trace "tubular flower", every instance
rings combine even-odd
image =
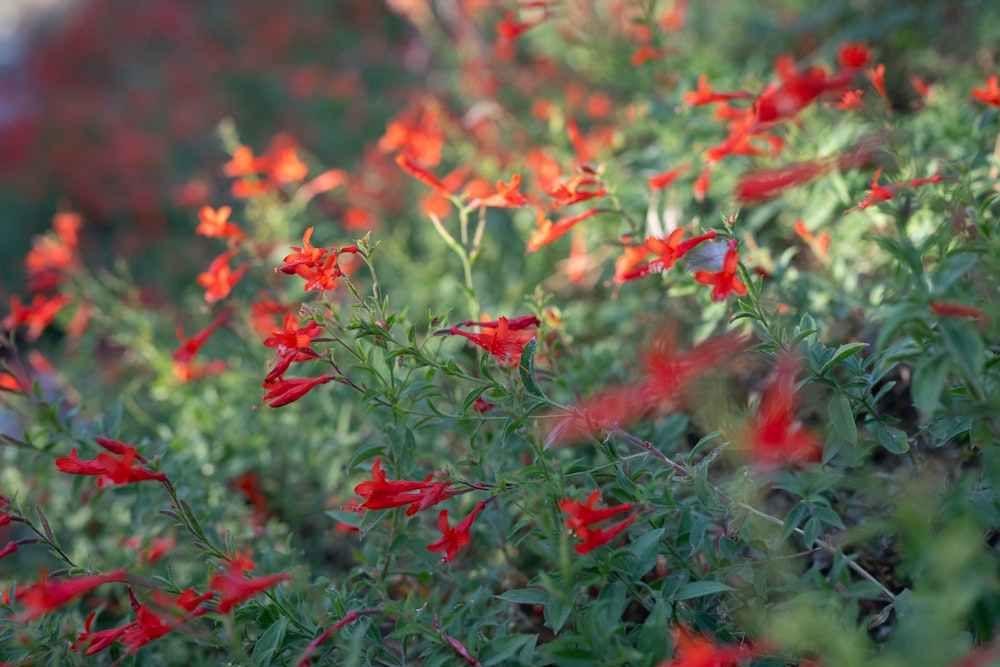
[[[484,349],[496,358],[503,365],[512,366],[518,364],[518,357],[523,353],[524,347],[530,338],[513,332],[506,317],[500,317],[493,332],[472,333],[461,330],[456,326],[442,332],[451,335],[458,335],[466,338]]]
[[[399,167],[419,181],[446,195],[449,193],[443,182],[427,170],[420,166],[404,153],[399,153],[394,160]]]
[[[166,476],[162,473],[153,472],[143,467],[147,460],[137,453],[134,447],[107,438],[95,437],[96,443],[113,454],[101,452],[95,460],[82,460],[77,457],[76,449],[72,448],[70,456],[57,458],[55,462],[58,469],[68,474],[98,476],[98,487],[103,487],[151,480],[166,481]],[[116,458],[114,454],[121,458]]]
[[[682,175],[688,172],[692,166],[689,163],[685,163],[673,169],[648,178],[647,181],[651,189],[656,190],[664,189]]]
[[[659,667],[736,667],[741,663],[753,657],[754,653],[749,646],[718,646],[706,637],[693,637],[686,628],[681,627],[674,632],[675,658],[660,663]]]
[[[595,208],[582,213],[556,222],[546,219],[542,211],[538,211],[537,218],[538,229],[533,232],[527,243],[526,252],[531,253],[563,236],[576,224],[586,219],[596,215],[601,212]]]
[[[235,256],[237,251],[233,249],[222,254],[215,258],[206,272],[199,274],[197,278],[198,284],[205,288],[205,301],[210,304],[225,298],[230,294],[232,288],[249,268],[248,263],[233,271],[228,262]]]
[[[706,340],[687,352],[678,352],[675,332],[666,327],[658,336],[645,358],[646,371],[641,378],[631,384],[604,389],[582,400],[575,408],[573,414],[556,422],[546,436],[546,444],[565,443],[589,434],[595,434],[619,424],[627,424],[671,403],[693,382],[746,348],[746,340],[736,333],[729,333]]]
[[[469,544],[471,538],[469,532],[470,528],[476,517],[486,506],[485,501],[479,501],[472,512],[467,516],[453,529],[449,526],[447,509],[440,511],[438,519],[438,525],[443,537],[426,547],[430,552],[443,552],[440,562],[449,562],[453,560],[459,549]]]
[[[794,396],[798,359],[792,356],[786,356],[779,361],[774,375],[764,391],[756,412],[744,432],[744,438],[750,447],[749,455],[755,463],[765,466],[781,465],[786,463],[799,464],[819,460],[822,450],[822,445],[817,437],[795,420],[797,406]]]
[[[565,525],[571,528],[583,542],[575,546],[574,550],[579,554],[588,553],[597,547],[606,544],[615,538],[631,523],[637,518],[634,512],[623,520],[607,528],[594,528],[592,524],[600,523],[618,514],[631,511],[634,506],[627,504],[596,510],[594,506],[600,496],[600,490],[595,490],[589,496],[587,502],[583,504],[571,499],[564,499],[559,502],[559,509],[569,515]]]
[[[707,83],[707,76],[703,74],[699,77],[696,91],[686,93],[683,98],[684,103],[690,106],[696,106],[726,102],[736,99],[750,99],[754,96],[749,92],[745,91],[723,92],[713,92],[712,86]]]
[[[298,400],[317,386],[328,383],[335,379],[334,375],[327,374],[319,377],[309,378],[282,379],[264,383],[263,388],[268,389],[261,401],[268,403],[269,407],[276,408],[285,406]]]
[[[870,81],[885,103],[887,111],[891,114],[891,104],[885,88],[884,80],[885,70],[884,64],[879,64],[876,68],[870,69],[866,72],[866,76]]]
[[[941,182],[946,179],[939,174],[929,177],[881,185],[878,182],[882,169],[875,171],[871,188],[867,193],[866,198],[850,209],[846,210],[845,214],[858,210],[862,210],[874,205],[887,201],[904,189]]]
[[[555,199],[552,206],[557,207],[567,206],[594,198],[604,197],[606,193],[601,186],[600,180],[593,178],[588,178],[578,174],[565,183],[557,183],[548,190],[548,194]]]
[[[263,344],[268,347],[283,349],[308,348],[312,343],[313,338],[322,332],[322,327],[312,320],[303,326],[297,326],[297,317],[292,313],[285,313],[282,329],[273,331]]]
[[[731,240],[721,268],[718,272],[711,272],[702,270],[695,272],[694,279],[699,283],[713,286],[712,301],[722,301],[728,299],[732,292],[741,296],[746,294],[747,289],[745,285],[736,274],[739,261],[736,240]]]
[[[801,72],[796,67],[792,57],[786,54],[778,57],[774,65],[780,81],[779,85],[770,87],[759,96],[754,105],[757,122],[765,123],[793,117],[810,104],[821,95],[828,92],[838,92],[849,85],[852,77],[852,70],[848,69],[831,77],[820,67],[811,67]]]
[[[497,192],[487,197],[474,199],[468,204],[472,207],[495,207],[506,208],[523,206],[527,203],[527,199],[525,195],[519,192],[520,185],[522,180],[520,174],[512,174],[510,181],[506,184],[501,180],[497,181],[496,188]]]
[[[106,583],[125,580],[125,570],[120,568],[106,574],[81,577],[53,582],[49,581],[46,573],[42,573],[37,583],[17,590],[14,600],[24,605],[25,610],[15,618],[20,622],[26,622],[37,618],[46,613],[54,610]]]
[[[25,267],[28,279],[27,289],[33,293],[57,287],[62,281],[67,272],[76,267],[78,263],[78,232],[82,225],[82,219],[79,214],[72,212],[60,212],[53,217],[52,226],[56,234],[56,238],[46,235],[35,236],[32,241],[32,247],[25,259]]]
[[[667,240],[652,236],[646,239],[645,248],[657,257],[643,265],[625,272],[621,277],[621,282],[633,280],[655,272],[658,273],[672,268],[678,259],[702,242],[716,238],[716,233],[711,230],[706,233],[681,242],[685,230],[678,228],[671,233]]]
[[[227,221],[232,211],[230,206],[223,206],[216,210],[204,205],[199,212],[199,223],[194,232],[207,237],[240,237],[243,233],[239,226]]]
[[[175,377],[184,382],[222,372],[226,366],[225,361],[217,360],[205,364],[195,365],[194,358],[207,340],[224,322],[226,318],[225,314],[221,314],[204,329],[187,340],[181,328],[177,327],[176,334],[180,344],[172,355],[173,369]]]
[[[972,97],[979,101],[992,106],[1000,107],[1000,84],[997,76],[990,76],[987,80],[985,88],[974,88],[972,91]]]
[[[930,309],[934,314],[945,317],[958,317],[972,319],[987,320],[986,314],[982,311],[973,307],[962,304],[938,301],[932,301],[930,304]]]
[[[288,581],[292,578],[290,574],[284,573],[259,577],[245,578],[243,565],[237,560],[229,563],[227,571],[213,576],[209,585],[210,589],[220,594],[220,599],[216,611],[223,614],[227,613],[236,605],[284,581]]]
[[[387,509],[396,507],[409,506],[406,514],[410,516],[443,500],[450,495],[447,490],[451,483],[447,480],[439,482],[430,482],[432,476],[428,476],[423,482],[415,482],[404,480],[386,480],[386,473],[381,470],[381,460],[377,458],[372,470],[372,480],[363,482],[357,485],[353,491],[366,500],[358,509],[371,510]]]
[[[275,272],[280,272],[289,275],[295,274],[298,267],[304,265],[313,265],[321,261],[324,256],[331,251],[326,248],[316,248],[311,245],[310,240],[315,227],[311,226],[303,233],[303,247],[290,247],[294,252],[285,256],[283,265],[275,269]]]
[[[20,325],[27,325],[26,340],[35,341],[54,319],[58,312],[71,302],[72,298],[67,295],[58,295],[50,299],[41,294],[35,294],[30,304],[24,306],[18,296],[11,297],[10,304],[11,313],[0,322],[0,327],[10,330]]]
[[[108,647],[116,641],[129,649],[129,653],[133,655],[143,646],[163,636],[188,620],[206,613],[207,609],[203,607],[197,608],[201,603],[213,597],[211,591],[197,597],[194,590],[189,588],[180,594],[177,598],[172,598],[158,590],[153,592],[153,604],[139,605],[130,588],[129,595],[137,619],[120,627],[92,633],[91,628],[96,612],[90,614],[86,620],[85,631],[79,634],[72,648],[76,651],[80,645],[88,645],[85,655],[92,655]]]

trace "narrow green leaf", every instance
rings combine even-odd
[[[540,588],[527,588],[523,589],[511,589],[495,596],[495,597],[509,602],[521,604],[547,604],[551,597],[550,593]]]
[[[690,582],[682,586],[673,597],[674,600],[679,601],[708,596],[724,592],[735,590],[732,587],[720,582],[706,580]]]
[[[820,371],[821,376],[825,374],[844,360],[864,348],[868,347],[867,343],[856,342],[842,345],[835,351],[831,359],[825,362]]]
[[[287,617],[280,617],[277,622],[271,625],[258,639],[251,655],[252,664],[258,667],[264,667],[270,665],[275,654],[278,650],[283,640],[288,623]]]
[[[533,337],[525,346],[520,359],[519,368],[519,372],[522,383],[525,389],[528,393],[536,396],[543,397],[544,395],[537,383],[535,375],[534,357],[537,346],[537,338]]]
[[[831,400],[829,404],[829,416],[833,429],[837,436],[851,446],[857,445],[857,428],[848,398],[843,393],[837,393]]]

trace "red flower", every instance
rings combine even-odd
[[[1000,107],[1000,84],[997,76],[992,76],[987,79],[986,88],[976,88],[972,90],[972,94],[973,98],[986,104],[998,107]]]
[[[675,333],[666,328],[658,337],[645,359],[646,372],[638,381],[632,384],[604,389],[586,398],[577,405],[573,414],[556,422],[546,436],[547,444],[570,441],[583,435],[602,431],[606,428],[631,422],[672,401],[694,381],[746,347],[746,341],[737,332],[714,337],[705,341],[686,353],[680,353],[677,349]]]
[[[702,270],[695,272],[694,278],[697,282],[707,285],[713,285],[712,300],[717,301],[726,300],[733,291],[741,296],[746,294],[747,289],[745,285],[736,274],[739,258],[736,248],[737,244],[736,240],[731,240],[721,268],[718,272],[711,272]]]
[[[860,202],[854,207],[845,211],[845,214],[858,210],[862,210],[874,205],[891,199],[899,192],[909,187],[914,187],[941,182],[946,179],[939,174],[929,177],[881,185],[878,182],[882,169],[876,171],[872,182],[872,186],[865,199]]]
[[[262,398],[262,402],[267,402],[269,407],[276,408],[284,406],[294,402],[301,398],[315,387],[329,382],[335,379],[334,375],[327,374],[322,376],[313,378],[305,378],[283,379],[265,383],[263,387],[268,390]]]
[[[620,522],[604,529],[591,527],[593,524],[602,522],[618,514],[631,511],[633,506],[628,504],[596,510],[594,506],[600,496],[600,490],[595,490],[589,496],[585,505],[574,500],[564,499],[559,502],[559,510],[570,515],[565,524],[574,530],[578,536],[583,542],[575,546],[575,551],[582,554],[590,552],[597,547],[608,543],[620,534],[637,516],[633,513]]]
[[[864,102],[861,100],[864,91],[860,88],[855,90],[848,90],[843,92],[840,99],[835,105],[836,108],[843,110],[852,110],[859,109],[865,106]]]
[[[645,244],[646,250],[659,256],[643,265],[625,272],[621,277],[621,282],[630,281],[654,272],[658,273],[672,268],[678,259],[702,242],[716,238],[716,232],[711,231],[681,242],[685,230],[678,228],[671,233],[667,240],[652,236],[647,238]]]
[[[453,529],[449,527],[448,516],[448,509],[443,510],[439,513],[438,524],[443,536],[426,548],[430,551],[435,552],[443,552],[441,562],[451,562],[459,549],[467,545],[471,541],[469,530],[476,517],[486,506],[485,501],[479,501],[472,512],[467,516]]]
[[[819,460],[822,450],[822,444],[814,434],[802,427],[795,417],[797,406],[794,396],[795,386],[795,377],[799,363],[796,357],[786,356],[779,361],[774,375],[762,395],[756,413],[750,420],[743,435],[750,448],[750,455],[754,462],[767,466],[789,463],[796,464]]]
[[[686,93],[683,98],[683,101],[690,106],[695,106],[711,104],[737,99],[749,99],[754,96],[750,93],[745,91],[723,92],[714,92],[711,86],[707,84],[707,76],[703,74],[699,77],[696,91]]]
[[[224,614],[241,602],[255,596],[281,582],[291,580],[291,575],[287,573],[251,578],[244,577],[244,570],[239,561],[233,561],[229,563],[227,572],[213,576],[208,587],[220,594],[221,598],[216,610],[220,613]]]
[[[29,621],[58,608],[87,593],[105,583],[125,580],[125,569],[118,569],[109,573],[50,582],[44,572],[40,576],[38,583],[17,590],[15,600],[22,603],[27,609],[16,617],[19,622]]]
[[[674,182],[677,178],[690,170],[690,163],[685,163],[673,169],[656,175],[647,179],[650,188],[656,190],[662,189]]]
[[[427,170],[420,166],[404,153],[401,153],[396,156],[395,161],[398,166],[416,179],[425,184],[446,195],[449,193],[443,182]]]
[[[14,541],[9,541],[0,551],[0,559],[1,559],[17,551],[19,546],[18,542]]]
[[[594,198],[602,197],[606,194],[599,179],[587,178],[581,175],[577,175],[564,183],[557,183],[548,190],[548,194],[554,198],[553,207],[560,207],[567,206]]]
[[[693,637],[687,629],[681,628],[674,632],[675,658],[660,663],[660,667],[736,667],[741,663],[753,657],[753,651],[748,646],[718,646],[705,637]]]
[[[841,66],[846,69],[859,69],[865,67],[871,60],[871,54],[870,49],[866,44],[859,42],[848,42],[841,46],[838,52],[838,61]]]
[[[77,457],[76,450],[72,448],[70,457],[58,457],[55,462],[60,471],[71,474],[99,476],[98,486],[103,487],[151,480],[166,481],[166,476],[162,473],[152,472],[141,466],[147,460],[137,453],[133,447],[107,438],[97,437],[94,439],[104,448],[119,456],[119,458],[103,452],[99,453],[95,460],[82,460]]]
[[[283,265],[275,269],[275,272],[280,272],[290,275],[295,274],[297,268],[301,265],[314,265],[320,262],[324,256],[330,252],[328,248],[316,248],[311,245],[310,240],[315,227],[311,226],[303,233],[303,247],[290,247],[294,252],[285,256]]]
[[[456,326],[443,332],[452,335],[458,335],[466,338],[478,345],[497,358],[501,364],[510,366],[518,364],[518,358],[523,352],[525,344],[530,340],[530,335],[527,339],[522,335],[513,333],[509,326],[508,321],[505,317],[500,317],[493,332],[472,333],[461,330]]]
[[[372,470],[372,480],[360,483],[353,490],[366,501],[359,509],[372,510],[385,509],[410,505],[406,513],[410,516],[443,500],[449,496],[447,490],[451,483],[447,480],[439,482],[431,482],[431,475],[422,482],[415,482],[404,480],[386,480],[386,473],[381,470],[381,460],[377,458]]]
[[[981,319],[985,320],[987,316],[983,311],[966,305],[939,301],[932,301],[930,304],[930,311],[937,315],[947,317],[960,317],[972,319]]]
[[[692,191],[696,201],[700,202],[704,201],[706,195],[711,181],[711,165],[706,165],[692,187]]]
[[[495,405],[483,399],[482,396],[476,398],[473,404],[473,409],[481,414],[486,412],[495,407]]]
[[[206,206],[200,209],[199,214],[199,224],[196,228],[195,232],[207,237],[240,237],[243,233],[239,227],[227,220],[232,211],[231,207],[227,206],[223,206],[216,210]]]
[[[884,80],[885,68],[884,64],[879,64],[876,68],[867,70],[866,75],[882,98],[888,111],[891,115],[891,104],[885,89]]]
[[[228,296],[232,288],[241,278],[250,266],[245,264],[235,271],[232,270],[228,263],[235,255],[238,250],[234,249],[220,255],[213,260],[207,271],[198,275],[197,280],[198,284],[206,289],[205,296],[206,303],[211,304]]]
[[[835,164],[829,160],[819,159],[804,162],[786,165],[777,168],[760,170],[746,174],[740,177],[735,189],[735,198],[742,203],[747,203],[763,201],[779,195],[785,189],[807,183],[830,170]]]
[[[836,92],[850,84],[852,71],[847,70],[831,77],[822,68],[810,67],[800,73],[790,55],[782,55],[775,61],[775,68],[781,83],[777,86],[771,86],[761,94],[755,103],[756,120],[762,123],[771,122],[794,116],[821,95],[827,92]]]
[[[207,340],[226,319],[225,314],[220,314],[212,323],[189,339],[185,339],[183,331],[179,326],[175,331],[180,344],[172,355],[173,369],[174,375],[182,381],[186,382],[196,378],[218,373],[225,369],[226,363],[220,360],[213,361],[203,365],[194,365],[194,358]]]
[[[128,647],[130,654],[134,655],[139,648],[168,633],[191,618],[202,615],[208,611],[203,607],[196,609],[198,605],[214,596],[211,592],[196,597],[194,590],[190,588],[183,592],[175,599],[159,591],[154,591],[153,595],[154,601],[152,605],[139,605],[130,588],[129,593],[136,616],[136,620],[119,627],[96,632],[91,632],[91,626],[96,613],[92,613],[86,618],[85,631],[79,634],[73,647],[76,651],[78,646],[86,643],[88,647],[86,655],[92,655],[108,647],[116,641],[120,641],[123,646]]]
[[[510,181],[506,185],[502,180],[498,180],[496,184],[497,193],[487,197],[473,199],[468,205],[472,207],[499,207],[504,208],[524,206],[527,202],[526,196],[520,193],[519,190],[522,180],[520,174],[512,174]]]
[[[0,323],[0,327],[10,330],[22,324],[29,327],[25,338],[29,341],[36,340],[44,330],[53,320],[60,310],[73,300],[69,295],[59,295],[50,299],[41,294],[35,294],[31,303],[26,306],[22,304],[19,297],[12,297],[10,303],[11,313]]]
[[[527,243],[526,252],[531,253],[563,236],[576,224],[586,219],[596,215],[601,212],[595,208],[583,213],[555,222],[545,218],[543,212],[539,210],[537,216],[538,229],[533,232]]]
[[[283,328],[272,332],[270,336],[262,343],[267,347],[292,349],[307,348],[311,345],[312,339],[322,332],[322,327],[312,320],[303,326],[297,326],[297,317],[292,313],[286,313],[283,322]]]

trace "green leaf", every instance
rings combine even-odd
[[[487,667],[503,663],[513,656],[529,643],[533,644],[537,639],[537,635],[521,634],[514,634],[503,637],[495,638],[485,645],[476,657]]]
[[[985,361],[985,347],[982,337],[972,322],[952,319],[944,319],[940,324],[940,331],[942,339],[952,358],[963,370],[969,378],[975,380],[981,375]]]
[[[532,395],[543,397],[544,395],[537,383],[535,376],[534,356],[537,346],[537,338],[533,337],[525,346],[522,353],[519,364],[519,372],[522,383],[526,391]]]
[[[824,375],[833,368],[839,364],[845,359],[853,355],[864,348],[868,347],[867,343],[856,342],[842,345],[835,351],[832,358],[825,362],[820,370],[820,375]]]
[[[857,428],[848,398],[843,393],[837,393],[831,400],[829,404],[829,417],[835,434],[846,443],[852,446],[857,445]]]
[[[568,619],[573,607],[572,603],[567,603],[552,595],[548,604],[545,605],[543,615],[545,623],[554,633],[558,634]]]
[[[917,409],[925,419],[929,419],[941,405],[941,392],[944,388],[945,381],[948,377],[948,370],[951,365],[946,356],[939,354],[921,363],[913,372],[913,376],[910,382],[910,394]]]
[[[706,580],[690,582],[682,586],[673,597],[674,601],[679,601],[708,596],[724,592],[735,590],[732,587],[720,582]]]
[[[278,650],[283,640],[288,623],[287,617],[280,617],[277,622],[271,625],[258,639],[251,655],[252,664],[259,667],[263,667],[270,664],[275,654]]]
[[[521,604],[540,604],[544,605],[548,603],[551,597],[549,592],[540,588],[527,588],[523,589],[511,589],[495,596],[495,597],[509,602]]]
[[[895,454],[902,454],[909,451],[908,437],[906,433],[899,429],[878,424],[875,430],[876,440],[888,451]]]

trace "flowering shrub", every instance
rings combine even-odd
[[[79,252],[89,228],[81,215],[62,209],[26,255],[27,293],[10,297],[0,383],[0,557],[2,664],[553,665],[986,665],[1000,656],[997,557],[997,287],[1000,283],[996,77],[967,62],[930,65],[908,89],[887,45],[851,39],[872,17],[785,13],[766,29],[787,52],[725,41],[727,24],[744,16],[740,3],[525,2],[502,7],[463,1],[449,14],[422,2],[391,2],[435,68],[354,167],[322,165],[288,132],[258,145],[221,126],[230,196],[191,207],[190,236],[215,256],[168,300],[135,285],[126,264],[98,268]]]

